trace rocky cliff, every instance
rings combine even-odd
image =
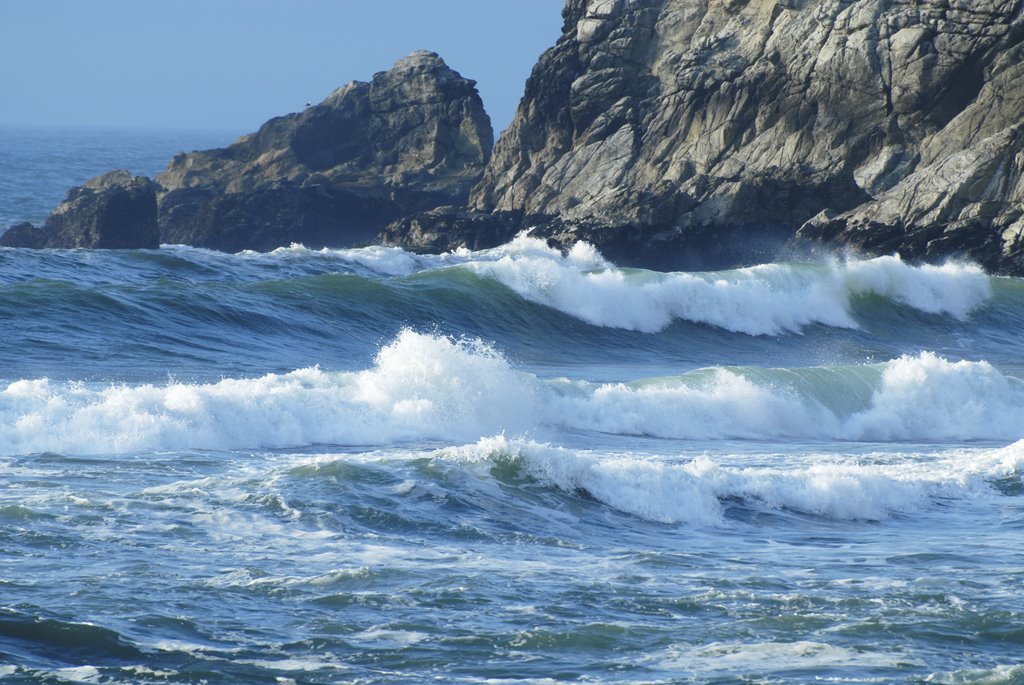
[[[1024,273],[1021,172],[1024,167],[1024,23],[1021,0],[567,0],[562,36],[535,66],[512,126],[502,136],[469,205],[475,221],[517,228],[536,224],[536,232],[564,242],[584,236],[621,259],[651,264],[712,266],[767,258],[798,230],[804,242],[856,247],[870,253],[904,251],[908,256],[933,259],[966,254],[996,271]],[[429,217],[394,224],[385,236],[391,242],[416,246],[416,235],[431,235]]]

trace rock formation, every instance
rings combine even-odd
[[[872,254],[899,252],[909,259],[972,258],[994,272],[1024,274],[1024,0],[566,0],[562,36],[534,67],[514,121],[490,155],[492,132],[473,83],[452,72],[435,53],[417,52],[366,83],[354,82],[302,112],[272,120],[228,148],[177,156],[157,179],[160,239],[227,250],[271,248],[293,242],[340,246],[369,241],[376,235],[387,244],[432,251],[499,244],[525,227],[559,245],[585,238],[620,263],[671,268],[708,268],[771,260],[786,250],[853,249]],[[114,230],[124,178],[107,187],[73,192],[42,229],[22,225],[2,239],[8,244],[118,246],[132,236],[153,244],[148,226],[131,215],[130,232]]]
[[[441,206],[428,211],[411,214],[394,221],[383,230],[379,237],[381,243],[387,245],[402,245],[427,253],[439,254],[460,247],[476,250],[484,249],[504,243],[521,229],[523,219],[522,212],[472,212],[458,206]]]
[[[461,77],[432,52],[419,51],[397,62],[392,70],[376,74],[371,82],[353,82],[337,90],[321,103],[294,114],[269,120],[255,133],[243,137],[228,148],[177,155],[157,180],[164,190],[158,203],[161,238],[164,243],[182,243],[232,251],[247,248],[263,250],[299,241],[309,246],[342,246],[371,240],[390,220],[409,213],[447,204],[463,204],[490,156],[494,135],[473,81]]]
[[[156,248],[160,244],[157,220],[156,185],[150,179],[140,176],[133,177],[127,170],[117,170],[97,177],[69,191],[66,200],[55,208],[41,228],[25,223],[14,226],[0,237],[0,246],[42,248]]]
[[[119,171],[104,175],[70,191],[67,201],[55,210],[42,229],[21,223],[0,237],[0,245],[34,247],[156,247],[161,243],[180,243],[231,251],[246,249],[267,250],[299,241],[310,247],[351,245],[371,241],[387,223],[401,216],[443,205],[466,204],[470,188],[478,181],[493,148],[493,132],[474,83],[449,68],[434,52],[419,51],[397,62],[392,70],[376,74],[369,83],[355,81],[335,91],[324,101],[301,112],[276,118],[226,148],[177,155],[154,182]]]
[[[37,249],[42,249],[46,247],[48,237],[45,231],[29,222],[23,222],[12,225],[7,231],[0,235],[0,247],[19,247]]]
[[[563,13],[563,35],[535,66],[512,126],[503,134],[481,181],[473,190],[468,211],[419,216],[392,226],[384,237],[391,242],[416,248],[421,237],[434,235],[430,224],[507,226],[486,216],[523,217],[510,231],[527,226],[560,242],[586,237],[620,260],[656,265],[713,266],[765,259],[799,229],[802,240],[932,260],[966,254],[996,271],[1024,273],[1024,190],[1021,180],[1024,163],[1024,4],[1019,0],[567,0]],[[466,231],[455,229],[453,243]]]

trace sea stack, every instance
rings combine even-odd
[[[43,228],[21,223],[0,238],[0,245],[29,247],[155,248],[161,243],[179,243],[228,251],[267,250],[297,242],[313,247],[369,243],[392,219],[444,205],[466,205],[471,187],[479,180],[493,148],[493,130],[474,83],[453,70],[434,52],[417,51],[367,82],[355,81],[336,90],[321,103],[270,121],[229,147],[177,155],[155,182],[120,171],[108,173],[70,191],[67,201],[55,209]]]
[[[492,150],[493,132],[474,83],[449,68],[437,54],[420,50],[397,62],[392,70],[376,74],[370,83],[355,81],[337,90],[323,101],[298,113],[273,119],[227,148],[178,155],[156,179],[163,191],[159,199],[159,219],[162,241],[233,251],[244,249],[266,250],[298,241],[308,246],[344,246],[370,241],[389,221],[408,213],[444,205],[465,203],[470,189],[479,178]]]

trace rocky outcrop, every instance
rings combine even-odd
[[[463,204],[489,158],[494,136],[474,83],[449,68],[435,53],[419,51],[396,63],[392,70],[376,74],[371,82],[353,82],[333,92],[324,102],[294,114],[273,119],[227,148],[177,155],[156,181],[165,189],[158,204],[162,240],[227,250],[268,249],[298,241],[310,246],[342,246],[371,240],[389,221],[404,215],[442,205]]]
[[[7,231],[0,235],[0,247],[19,247],[35,249],[40,249],[45,248],[47,241],[47,234],[42,228],[34,226],[31,222],[23,222],[11,226]]]
[[[514,121],[490,154],[492,131],[472,81],[462,78],[433,53],[417,52],[367,83],[353,82],[305,111],[274,119],[228,148],[178,155],[158,178],[160,240],[231,250],[268,249],[290,243],[345,246],[378,238],[384,243],[431,251],[499,244],[526,227],[558,246],[585,238],[618,262],[664,268],[711,268],[774,259],[784,250],[838,248],[931,261],[964,255],[997,272],[1024,275],[1024,0],[566,0],[562,36],[534,67]],[[112,230],[120,182],[75,198],[77,214],[58,209],[42,229],[22,225],[1,239],[9,244],[117,246],[133,236],[151,244],[149,230],[131,214],[127,232]]]
[[[159,234],[157,222],[156,184],[143,176],[132,176],[127,170],[117,170],[97,177],[69,191],[66,200],[55,208],[41,228],[26,224],[15,225],[0,237],[0,246],[40,248],[95,248],[106,249],[129,248],[155,248],[159,246]]]
[[[871,253],[902,251],[932,260],[965,253],[997,271],[1021,273],[1021,173],[1024,150],[1018,126],[1024,119],[1024,23],[1021,0],[567,0],[561,39],[535,65],[513,124],[500,139],[482,180],[472,192],[468,209],[477,214],[521,215],[522,224],[558,241],[603,236],[612,248],[640,263],[681,259],[713,265],[761,260],[799,231],[803,240],[859,248]],[[392,231],[390,241],[416,247],[415,236]],[[419,235],[431,234],[421,216]]]
[[[350,245],[369,242],[392,220],[443,205],[464,205],[491,155],[494,134],[473,81],[462,77],[433,52],[419,51],[397,62],[392,70],[375,74],[371,82],[352,82],[301,112],[276,118],[226,148],[177,155],[155,182],[120,171],[104,175],[70,191],[67,200],[55,209],[42,228],[20,223],[0,236],[0,246],[35,247],[153,248],[162,243],[178,243],[231,251],[246,249],[268,250],[300,241],[310,247]]]
[[[797,238],[823,245],[848,247],[865,254],[898,253],[911,260],[937,261],[954,255],[969,258],[993,272],[1024,275],[1024,123],[1020,123],[928,164],[923,164],[899,184],[863,205],[842,214],[825,211],[800,227]]]

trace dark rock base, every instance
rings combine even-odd
[[[640,228],[634,225],[610,225],[598,222],[569,221],[549,216],[528,216],[515,212],[474,212],[454,207],[442,207],[394,221],[380,236],[381,243],[423,253],[443,253],[463,247],[473,250],[487,249],[509,242],[521,231],[529,230],[531,236],[546,239],[548,245],[565,251],[581,240],[592,244],[608,259],[622,266],[664,270],[718,270],[774,261],[786,249],[792,233],[789,229],[747,226],[709,227],[687,230],[667,228],[658,229]]]

